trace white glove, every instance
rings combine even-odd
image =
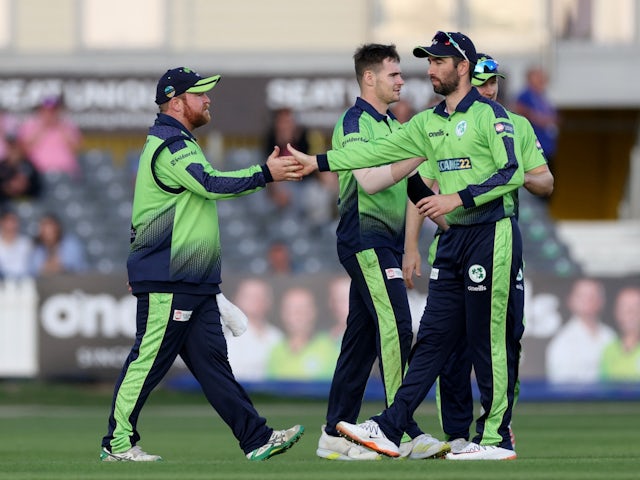
[[[236,305],[231,302],[220,292],[216,297],[220,313],[222,325],[228,328],[235,337],[242,335],[247,330],[248,320],[247,316]]]

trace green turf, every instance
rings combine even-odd
[[[517,406],[514,427],[517,437],[518,460],[510,462],[453,462],[441,460],[384,460],[376,462],[332,462],[316,458],[315,450],[325,407],[324,402],[281,400],[259,397],[255,404],[273,427],[283,428],[299,422],[306,426],[306,434],[291,450],[266,462],[250,462],[245,459],[230,431],[206,405],[200,395],[155,392],[142,414],[139,427],[142,435],[141,446],[148,451],[162,455],[166,461],[152,464],[102,463],[98,461],[100,438],[105,432],[109,398],[108,389],[50,386],[44,389],[27,385],[9,386],[2,384],[0,388],[0,479],[20,480],[25,479],[152,479],[156,480],[225,479],[269,480],[326,479],[364,480],[455,479],[525,480],[534,479],[590,479],[607,480],[640,478],[640,455],[638,448],[640,425],[640,407],[636,402],[613,403],[521,403]],[[417,418],[422,427],[434,433],[438,431],[433,405],[429,401],[418,410]],[[365,404],[364,415],[374,414],[379,404]]]

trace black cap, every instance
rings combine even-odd
[[[465,59],[475,64],[477,59],[476,50],[472,41],[465,35],[459,32],[450,32],[438,31],[434,36],[430,46],[418,46],[414,48],[413,53],[415,57],[423,58],[428,56],[439,57],[457,57]]]
[[[156,104],[160,105],[167,102],[172,98],[186,92],[191,93],[202,93],[210,90],[217,84],[220,79],[220,75],[216,75],[204,78],[194,71],[186,67],[178,67],[167,71],[158,81],[156,95]]]

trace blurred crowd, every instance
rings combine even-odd
[[[115,178],[107,176],[108,185],[88,185],[84,182],[92,179],[83,163],[83,134],[67,113],[62,98],[52,96],[43,98],[36,108],[20,119],[5,112],[0,112],[0,210],[3,226],[0,235],[0,277],[17,277],[92,271],[109,272],[123,267],[126,257],[126,227],[131,184],[118,185]],[[270,183],[264,193],[241,200],[235,205],[221,207],[221,217],[228,216],[231,222],[223,222],[222,232],[227,261],[234,271],[243,270],[254,274],[340,272],[334,245],[335,229],[337,222],[338,180],[334,172],[316,172],[302,182]],[[325,131],[310,130],[299,122],[297,112],[290,108],[280,108],[272,111],[259,148],[248,153],[249,160],[240,152],[228,151],[220,163],[231,169],[243,167],[243,161],[251,162],[265,158],[277,147],[285,154],[288,143],[303,151],[314,153],[325,151],[330,145]],[[526,89],[518,95],[512,108],[530,119],[550,159],[555,151],[558,117],[546,94],[547,76],[541,68],[533,68],[528,72]],[[95,196],[95,192],[88,191],[86,196],[76,191],[96,189],[118,194],[120,216],[114,220],[104,219],[106,224],[126,226],[113,232],[121,238],[120,249],[114,250],[101,238],[99,224],[92,215],[99,217],[105,212],[91,208],[85,198]],[[408,121],[415,113],[409,101],[401,100],[391,107],[400,122]],[[536,221],[531,230],[541,238],[553,233],[544,222]],[[554,258],[566,253],[557,242],[551,241],[545,250]],[[433,235],[430,223],[425,221],[425,238]],[[74,205],[59,203],[58,198],[76,201]],[[102,257],[110,268],[98,268]],[[30,202],[38,208],[20,208]],[[439,100],[435,95],[428,104],[436,104]],[[51,203],[54,188],[56,201]],[[115,215],[106,209],[107,217]]]
[[[84,246],[74,234],[66,231],[57,211],[44,211],[37,220],[37,230],[30,236],[25,233],[22,219],[16,208],[20,202],[41,200],[46,181],[50,176],[63,175],[79,181],[80,171],[78,160],[82,139],[81,131],[65,113],[64,105],[59,97],[46,97],[32,114],[20,122],[5,112],[0,113],[0,277],[5,278],[21,278],[66,273],[85,272],[88,268]]]

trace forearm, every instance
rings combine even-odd
[[[390,165],[393,178],[396,183],[402,179],[406,177],[414,171],[425,159],[420,157],[403,160]]]
[[[353,173],[360,186],[369,194],[374,194],[395,184],[404,178],[416,168],[424,160],[420,158],[412,158],[389,165],[385,165],[378,167],[354,170]]]
[[[424,217],[420,215],[417,208],[410,200],[407,205],[405,225],[405,252],[412,252],[418,250],[420,233],[424,221]]]
[[[416,143],[409,128],[404,128],[395,131],[385,137],[377,138],[366,143],[353,144],[338,150],[331,150],[326,153],[317,155],[317,163],[320,170],[329,170],[333,171],[350,170],[372,167],[389,164],[403,160],[424,156],[424,149]]]

